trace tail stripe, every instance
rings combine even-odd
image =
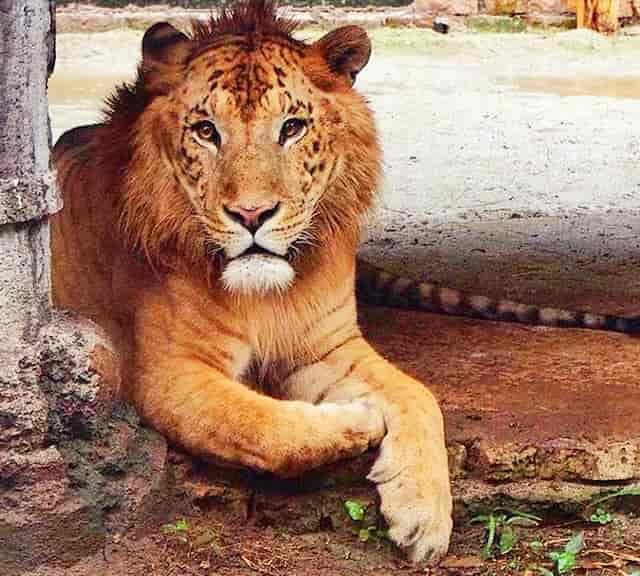
[[[626,318],[612,315],[601,315],[588,312],[566,310],[548,307],[542,308],[533,305],[515,302],[510,300],[493,300],[485,296],[469,294],[428,282],[420,282],[391,274],[359,261],[358,265],[357,282],[358,296],[367,302],[403,308],[416,309],[432,312],[511,322],[558,327],[595,329],[629,333],[640,333],[640,316]]]

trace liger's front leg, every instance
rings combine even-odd
[[[275,399],[252,390],[236,377],[247,365],[252,353],[245,331],[238,328],[238,321],[228,309],[209,299],[206,291],[178,278],[170,284],[172,299],[163,294],[140,307],[138,317],[140,324],[136,354],[137,364],[135,386],[131,396],[141,415],[163,434],[192,453],[250,467],[283,476],[294,476],[312,468],[362,453],[373,445],[378,445],[385,431],[382,415],[370,405],[359,401],[317,405],[306,402]]]
[[[292,393],[310,402],[323,403],[351,402],[358,398],[379,409],[383,414],[387,432],[382,442],[379,456],[367,478],[376,483],[381,497],[381,510],[390,527],[389,536],[415,561],[424,560],[435,561],[447,553],[452,527],[452,503],[442,415],[436,400],[423,384],[409,377],[381,357],[362,337],[352,336],[319,361],[303,368],[290,377],[289,388]]]

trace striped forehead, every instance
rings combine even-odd
[[[301,107],[302,103],[294,92],[311,87],[311,83],[304,73],[302,63],[302,53],[300,49],[276,42],[264,42],[255,48],[243,42],[236,42],[211,48],[201,53],[191,63],[187,72],[187,86],[206,92],[199,94],[201,106],[207,106],[214,115],[219,107],[230,105],[239,113],[249,119],[262,114],[276,113],[293,114]]]

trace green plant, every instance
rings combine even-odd
[[[184,543],[188,543],[187,535],[190,529],[188,522],[184,519],[178,519],[173,523],[169,523],[162,526],[162,532],[166,535],[174,537],[178,540]]]
[[[358,538],[363,542],[367,542],[373,537],[376,539],[382,539],[386,538],[387,534],[386,530],[378,528],[375,510],[372,518],[370,512],[370,506],[354,500],[348,500],[344,502],[344,507],[351,520],[356,523]]]
[[[557,576],[571,573],[576,563],[577,557],[584,545],[584,532],[579,532],[568,541],[563,550],[559,551],[552,551],[549,555],[553,562],[553,571],[543,567],[537,567],[538,571],[545,576]]]
[[[608,511],[601,507],[598,507],[595,512],[591,514],[589,518],[590,522],[599,524],[604,525],[608,524],[613,521],[611,515]]]
[[[594,499],[586,505],[582,513],[583,518],[591,522],[605,525],[609,523],[613,520],[610,513],[603,504],[608,503],[612,500],[627,497],[636,497],[640,496],[640,486],[627,486]]]
[[[368,506],[357,501],[347,500],[344,504],[345,509],[350,518],[354,521],[360,522],[364,519],[367,507]]]
[[[513,548],[518,540],[518,536],[514,526],[534,527],[538,525],[542,519],[535,515],[520,511],[511,509],[495,509],[488,514],[478,515],[472,518],[471,523],[481,523],[485,524],[486,534],[486,538],[483,550],[483,557],[485,560],[491,558],[496,550],[501,555],[509,553]]]

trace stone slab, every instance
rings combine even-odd
[[[445,416],[448,439],[456,456],[454,470],[456,476],[494,481],[511,481],[527,479],[597,482],[631,481],[640,478],[640,340],[632,336],[595,331],[545,328],[456,318],[415,312],[366,307],[361,312],[365,332],[382,353],[429,385],[441,402]],[[635,235],[628,236],[638,222],[613,214],[569,217],[565,219],[519,218],[508,221],[485,221],[427,229],[419,224],[420,214],[384,214],[363,251],[364,257],[385,268],[476,293],[545,305],[618,313],[637,313],[640,293]],[[392,228],[395,240],[384,242]]]

